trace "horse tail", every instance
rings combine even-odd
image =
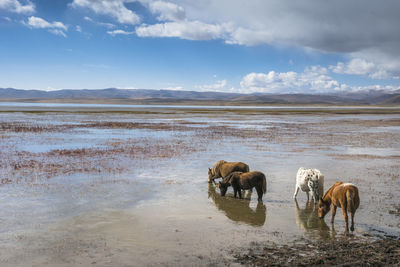
[[[264,174],[263,177],[263,189],[262,187],[264,195],[266,192],[266,185],[267,187],[266,182],[266,178]]]
[[[347,209],[348,211],[353,212],[355,211],[354,204],[354,192],[353,192],[349,190],[347,190],[346,193]]]

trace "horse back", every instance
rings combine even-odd
[[[241,173],[239,177],[239,181],[238,181],[242,187],[252,187],[260,185],[263,186],[265,180],[265,176],[262,172],[256,171],[251,171],[253,172]]]
[[[226,177],[228,175],[233,172],[248,172],[249,170],[249,166],[246,164],[242,162],[225,162],[227,163],[223,163],[220,168],[220,173],[222,177]]]
[[[347,207],[348,211],[355,212],[355,210],[359,207],[360,201],[358,190],[356,186],[352,184],[337,183],[333,186],[335,186],[334,190],[332,192],[332,203],[333,203],[338,206],[341,207],[340,203],[344,204],[345,203]]]

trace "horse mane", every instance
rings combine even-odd
[[[212,175],[215,175],[219,170],[222,164],[226,163],[226,161],[224,160],[219,160],[213,167],[211,171]]]
[[[324,195],[322,199],[325,201],[327,201],[325,198],[329,195],[331,195],[331,193],[336,186],[344,183],[342,182],[337,182],[333,185],[332,185]]]

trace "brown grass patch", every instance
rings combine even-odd
[[[186,142],[165,142],[155,141],[151,139],[145,140],[132,140],[128,143],[122,143],[118,142],[104,148],[92,148],[52,150],[48,152],[35,153],[23,151],[15,152],[1,152],[0,155],[0,181],[2,183],[18,182],[22,179],[26,179],[30,180],[40,178],[49,178],[60,175],[69,175],[75,173],[121,173],[129,170],[135,167],[137,160],[156,160],[178,158],[182,156],[199,150],[202,146]]]
[[[31,132],[35,133],[40,132],[51,132],[56,130],[60,130],[60,127],[55,126],[51,125],[42,125],[26,123],[16,123],[0,122],[0,131],[9,132],[14,132],[18,133],[23,132]]]
[[[91,122],[82,124],[74,125],[75,127],[84,128],[89,128],[112,129],[142,129],[161,130],[178,131],[189,130],[193,130],[193,128],[182,125],[184,123],[149,123],[127,122],[98,122],[94,121],[96,122]]]

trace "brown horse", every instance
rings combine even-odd
[[[328,213],[330,209],[330,205],[332,205],[332,214],[331,223],[334,224],[334,219],[336,212],[337,207],[343,208],[342,209],[346,226],[346,233],[349,230],[348,225],[348,216],[347,212],[350,212],[351,218],[351,231],[354,231],[354,216],[357,209],[359,207],[360,201],[358,189],[355,185],[349,183],[337,182],[325,193],[324,197],[319,199],[319,203],[318,214],[319,218],[323,218]]]
[[[257,193],[258,197],[258,201],[262,201],[262,197],[266,192],[266,180],[265,176],[262,172],[255,171],[246,173],[240,172],[232,172],[231,174],[224,178],[222,182],[219,182],[218,186],[221,192],[221,196],[225,196],[228,187],[232,185],[234,192],[235,199],[238,192],[240,198],[242,198],[241,190],[247,190],[251,189],[255,186]]]
[[[220,178],[224,178],[231,173],[235,171],[245,172],[249,172],[249,166],[246,164],[242,162],[227,162],[223,160],[219,160],[213,167],[212,169],[208,168],[208,177],[209,183],[215,182],[214,179]]]

